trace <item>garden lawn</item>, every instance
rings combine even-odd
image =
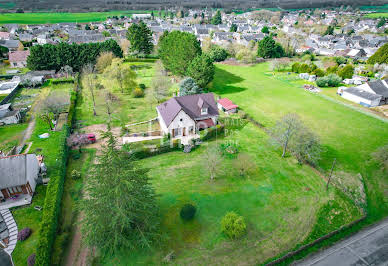
[[[73,22],[82,23],[104,21],[109,17],[116,16],[130,16],[135,13],[151,13],[151,11],[131,10],[132,11],[121,11],[99,12],[71,13],[57,13],[53,12],[31,13],[4,13],[0,15],[0,24],[16,23],[19,24],[30,24],[63,23],[67,22],[68,23]]]
[[[0,150],[2,150],[6,152],[14,146],[19,144],[19,142],[22,138],[23,137],[23,133],[26,129],[28,125],[25,123],[21,124],[17,124],[11,125],[0,126]]]
[[[288,113],[297,113],[308,126],[320,136],[324,151],[319,167],[327,172],[336,157],[337,163],[336,168],[353,174],[361,173],[366,183],[369,203],[368,210],[370,215],[380,218],[388,214],[388,202],[383,200],[388,194],[388,177],[377,171],[375,166],[368,168],[367,162],[370,158],[370,154],[383,145],[388,143],[388,123],[369,116],[365,114],[301,89],[300,86],[287,81],[278,79],[268,72],[268,63],[251,66],[233,66],[221,64],[217,64],[215,77],[213,84],[212,91],[224,97],[228,97],[255,119],[267,127],[274,125],[276,120]]]
[[[35,210],[33,206],[39,206],[43,207],[47,187],[42,185],[38,185],[31,205],[23,207],[16,208],[11,210],[18,227],[19,232],[23,228],[27,227],[31,228],[32,232],[31,236],[26,240],[22,242],[17,240],[17,244],[12,256],[13,261],[16,266],[20,266],[27,265],[27,259],[31,254],[36,252],[36,247],[38,240],[42,211]]]
[[[379,12],[377,13],[373,13],[365,15],[364,17],[369,18],[375,19],[378,18],[388,18],[388,12]]]
[[[360,217],[361,213],[348,199],[331,187],[327,193],[325,189],[325,181],[308,166],[299,165],[293,157],[282,159],[279,151],[269,144],[266,133],[249,123],[241,128],[228,128],[227,136],[205,143],[195,150],[188,154],[179,151],[167,153],[142,160],[141,164],[151,169],[149,175],[158,194],[161,208],[161,228],[162,242],[152,250],[132,251],[125,251],[111,259],[107,258],[102,262],[107,265],[159,265],[165,256],[173,250],[176,257],[172,263],[179,265],[197,264],[204,265],[235,265],[239,264],[254,265],[287,250],[304,241],[309,235],[317,219],[324,220],[316,216],[331,199],[339,203],[331,208],[337,213],[323,223],[334,223],[338,227]],[[247,153],[257,167],[246,177],[240,177],[238,172],[233,166],[236,159],[223,157],[222,167],[224,173],[211,182],[208,174],[203,170],[203,157],[208,145],[217,146],[227,141],[239,144],[239,152]],[[220,220],[228,211],[234,211],[243,216],[247,224],[247,234],[240,240],[230,241],[220,231]],[[186,203],[193,203],[198,210],[193,221],[183,222],[179,216],[180,208]],[[328,232],[321,231],[316,234],[321,235]]]
[[[115,126],[121,126],[126,124],[147,121],[157,116],[155,108],[156,106],[156,102],[149,103],[146,98],[134,98],[131,93],[122,93],[119,89],[112,86],[112,82],[99,74],[99,78],[104,87],[109,89],[119,100],[114,104],[112,118],[112,124]],[[106,110],[105,101],[102,91],[96,91],[96,108],[97,116],[93,116],[93,103],[89,93],[86,89],[82,89],[82,94],[77,104],[76,119],[86,126],[97,124],[105,124],[108,120],[108,115]],[[136,71],[137,75],[137,84],[145,84],[147,88],[151,85],[151,81],[154,71],[154,64],[151,62],[133,62],[129,63],[126,63],[137,67]]]

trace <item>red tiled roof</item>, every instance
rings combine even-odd
[[[30,55],[30,51],[28,50],[23,50],[25,51],[21,51],[9,52],[9,61],[12,62],[23,62],[27,61],[27,57]]]
[[[198,129],[204,129],[212,127],[215,125],[212,119],[211,118],[207,118],[209,119],[206,119],[198,121],[197,122]]]
[[[218,103],[221,104],[224,109],[229,110],[233,109],[238,108],[238,105],[235,105],[232,101],[227,98],[225,98],[218,100]]]

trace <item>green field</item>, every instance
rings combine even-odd
[[[266,133],[252,124],[239,120],[232,122],[225,122],[226,125],[241,125],[237,127],[227,127],[228,135],[209,142],[188,154],[178,151],[152,157],[141,161],[144,166],[151,169],[149,175],[152,179],[152,183],[160,197],[162,223],[161,228],[162,242],[155,249],[134,252],[124,251],[114,258],[102,262],[107,265],[158,265],[165,255],[172,251],[176,257],[173,262],[177,265],[199,264],[204,265],[238,265],[244,257],[244,264],[253,265],[294,247],[308,238],[317,219],[325,229],[314,233],[315,237],[325,234],[334,227],[338,227],[362,216],[349,199],[340,195],[335,189],[325,190],[325,181],[308,166],[300,166],[294,158],[281,159],[279,151],[270,144]],[[226,169],[219,177],[212,181],[203,169],[203,157],[208,145],[217,146],[227,141],[239,144],[239,152],[247,154],[257,167],[247,177],[241,177],[234,165],[236,158],[223,158],[221,168]],[[229,211],[234,211],[245,217],[248,227],[247,235],[240,240],[230,241],[220,231],[220,220]],[[197,213],[193,222],[182,222],[179,216],[179,211],[182,205],[191,202],[197,207]],[[322,213],[321,208],[326,209],[326,205],[333,200],[339,205],[330,208],[331,214],[318,218],[317,213]]]
[[[368,187],[369,204],[369,214],[382,217],[388,214],[388,202],[386,201],[388,188],[388,178],[372,168],[367,167],[370,159],[370,154],[388,142],[388,123],[374,118],[345,106],[310,93],[300,88],[300,86],[274,77],[268,70],[268,64],[259,64],[251,67],[233,66],[218,64],[212,90],[216,93],[228,97],[232,100],[255,119],[266,126],[272,126],[276,120],[287,113],[292,112],[299,114],[306,124],[312,128],[320,137],[325,150],[319,165],[324,172],[329,169],[334,158],[337,158],[337,169],[354,174],[361,173]]]
[[[118,16],[124,15],[125,16],[129,16],[135,13],[149,13],[152,11],[138,11],[133,10],[129,11],[121,11],[99,12],[77,13],[57,13],[53,12],[31,13],[14,13],[0,14],[0,24],[7,24],[11,23],[24,24],[34,24],[57,23],[68,23],[72,22],[79,23],[96,22],[103,21],[107,19],[107,17]]]
[[[385,17],[383,18],[388,18],[388,12],[379,12],[377,13],[373,13],[365,15],[366,18],[380,18]]]

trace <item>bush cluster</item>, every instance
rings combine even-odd
[[[317,86],[322,87],[335,87],[339,86],[342,81],[342,80],[338,75],[334,74],[330,74],[327,76],[321,77],[316,80],[316,82]]]
[[[141,98],[145,96],[143,95],[145,95],[143,90],[139,87],[137,88],[135,88],[132,93],[134,98]]]
[[[215,45],[214,45],[212,46],[211,46],[210,50],[208,53],[209,56],[213,62],[220,62],[226,60],[228,56],[228,52],[223,48],[219,46]]]
[[[71,177],[73,180],[77,180],[81,178],[81,173],[75,169],[71,172]]]
[[[31,234],[31,232],[32,232],[30,228],[26,227],[27,228],[24,228],[18,232],[17,239],[19,241],[23,241],[27,239]]]
[[[232,239],[236,239],[241,237],[245,234],[246,230],[246,225],[243,217],[239,215],[234,212],[229,212],[222,218],[221,223],[221,231],[227,236]]]
[[[215,127],[209,128],[208,127],[206,135],[202,136],[201,139],[201,140],[205,141],[217,136],[221,136],[223,133],[225,128],[224,125],[216,125]]]

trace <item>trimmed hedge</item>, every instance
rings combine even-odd
[[[182,149],[179,140],[173,140],[172,145],[169,141],[162,144],[156,144],[154,148],[145,147],[135,149],[131,151],[131,154],[137,159],[142,159],[169,152],[173,151],[177,151]]]
[[[70,83],[74,83],[74,81],[75,83],[74,78],[70,77],[71,78],[67,78],[55,79],[51,80],[51,84],[59,84]]]
[[[58,164],[50,175],[50,180],[48,184],[43,209],[42,218],[35,260],[35,265],[40,266],[50,265],[52,252],[57,230],[58,221],[58,217],[60,214],[60,209],[64,186],[64,181],[66,173],[66,169],[69,152],[66,142],[67,138],[70,134],[70,130],[74,118],[75,108],[77,97],[77,83],[71,92],[71,100],[67,124],[64,127],[61,135],[58,160]]]
[[[225,129],[224,125],[220,125],[220,124],[214,127],[207,129],[207,131],[206,135],[202,136],[201,139],[203,141],[209,140],[210,139],[214,137],[221,136],[223,133]]]

